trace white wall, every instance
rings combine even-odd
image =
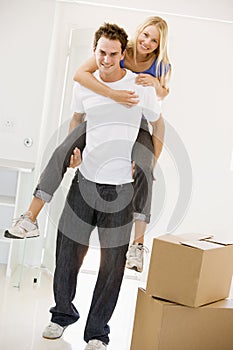
[[[233,172],[230,171],[231,157],[233,149],[233,121],[232,117],[233,107],[232,95],[233,91],[233,70],[230,61],[233,56],[233,46],[229,45],[233,31],[233,24],[197,20],[184,19],[180,21],[170,22],[170,50],[174,64],[174,73],[172,81],[172,92],[165,104],[167,116],[180,135],[189,154],[193,171],[193,198],[185,221],[179,230],[214,230],[230,235],[230,229],[233,223],[231,213],[233,206]]]
[[[198,0],[194,1],[180,0],[166,0],[160,1],[148,0],[143,2],[140,0],[128,0],[127,2],[124,0],[86,0],[82,1],[76,0],[57,0],[63,2],[76,3],[76,4],[80,3],[95,4],[104,7],[108,6],[114,9],[115,7],[128,9],[139,11],[146,13],[153,12],[157,14],[162,13],[163,15],[168,14],[175,14],[179,16],[183,16],[187,17],[190,16],[210,18],[214,19],[223,20],[227,20],[232,21],[233,15],[232,4],[232,0],[225,0],[221,1],[217,0],[212,0],[210,3],[209,0]]]
[[[42,117],[43,113],[45,96],[45,89],[47,78],[48,61],[54,24],[55,0],[0,0],[0,7],[0,110],[0,158],[15,160],[26,161],[36,163],[38,155]],[[40,245],[36,242],[28,243],[29,261],[33,264],[39,264],[41,257],[41,245],[43,244],[42,240]],[[19,199],[20,208],[26,210],[29,203],[25,195]],[[30,138],[34,141],[31,147],[25,147],[24,142],[25,138]],[[33,172],[28,187],[28,191],[32,192],[32,185],[35,172]],[[12,186],[8,177],[5,186]],[[11,127],[6,127],[7,122]],[[1,227],[4,227],[3,222]]]
[[[0,93],[1,97],[0,112],[0,158],[14,159],[32,162],[34,163],[37,155],[44,98],[48,59],[52,34],[55,5],[55,1],[51,0],[1,0],[0,5],[0,77]],[[32,147],[28,148],[24,146],[24,139],[28,137],[34,141]],[[11,126],[6,129],[5,125],[8,121]]]

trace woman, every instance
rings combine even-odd
[[[157,131],[157,137],[151,136],[146,120],[142,118],[141,126],[136,143],[134,147],[132,158],[135,164],[134,171],[134,180],[135,193],[134,197],[135,219],[135,238],[127,254],[127,262],[126,266],[141,272],[143,265],[144,235],[146,226],[150,219],[151,196],[152,192],[153,177],[152,172],[158,158],[161,152],[163,143],[164,127],[163,121],[156,125]],[[167,54],[167,24],[161,17],[149,17],[146,21],[139,26],[133,40],[129,42],[124,59],[120,65],[137,73],[136,83],[145,86],[154,86],[158,98],[163,99],[169,92],[167,85],[171,71],[170,63]],[[12,227],[5,232],[5,237],[12,238],[16,238],[35,237],[39,235],[39,231],[36,219],[45,202],[49,202],[62,179],[68,165],[73,167],[78,166],[81,161],[80,149],[82,151],[85,145],[85,123],[82,123],[76,130],[78,141],[72,144],[72,149],[74,152],[70,159],[70,153],[64,145],[58,147],[51,158],[47,166],[42,174],[38,185],[34,193],[33,199],[26,213],[22,215]],[[124,104],[129,107],[138,104],[137,97],[133,91],[123,90],[113,90],[95,79],[92,74],[97,68],[94,57],[91,58],[78,69],[75,75],[74,80],[97,93],[113,99],[117,102]],[[49,177],[47,170],[55,164],[57,174],[53,173],[53,177]],[[78,145],[78,149],[74,147]]]

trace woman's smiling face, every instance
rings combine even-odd
[[[158,30],[155,25],[152,25],[145,27],[142,31],[138,36],[137,41],[137,53],[140,54],[147,54],[151,53],[155,50],[156,50],[159,45],[160,35],[159,31]]]

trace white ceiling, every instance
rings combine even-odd
[[[201,17],[233,22],[233,0],[158,0],[127,0],[85,0],[81,1],[77,0],[59,0],[57,1],[73,2],[87,4],[96,4],[101,5],[122,7],[143,10],[147,12],[151,11],[151,13],[155,12],[156,14],[163,13],[163,14],[167,13],[171,14],[182,15],[197,17]]]

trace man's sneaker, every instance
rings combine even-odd
[[[28,238],[37,237],[40,235],[37,221],[33,222],[27,213],[26,213],[22,215],[17,219],[15,219],[13,224],[12,227],[4,232],[4,237],[8,238],[21,239]]]
[[[127,260],[126,263],[126,267],[130,269],[136,270],[138,272],[142,272],[143,268],[144,252],[144,251],[147,252],[149,251],[147,247],[140,243],[135,244],[131,245],[130,245],[129,249],[126,255]]]
[[[50,322],[48,326],[45,329],[42,334],[43,337],[47,339],[56,339],[60,338],[63,334],[64,331],[66,327],[63,327],[56,323],[52,322]]]
[[[101,341],[99,340],[97,340],[93,339],[95,340],[90,340],[87,345],[86,344],[85,350],[105,350],[107,349],[107,345]]]

